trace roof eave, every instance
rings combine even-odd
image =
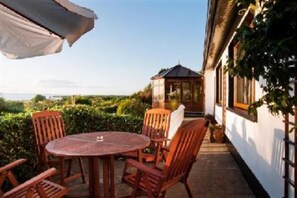
[[[238,9],[234,1],[209,0],[208,5],[208,13],[206,29],[206,34],[204,44],[203,67],[203,71],[215,67],[215,64],[220,56],[221,52],[224,48],[226,44],[226,38],[230,36],[230,29],[234,28],[238,17]]]

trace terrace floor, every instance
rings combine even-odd
[[[197,161],[193,167],[189,177],[189,184],[194,197],[204,197],[208,198],[217,197],[226,197],[230,198],[241,197],[255,197],[255,196],[245,180],[238,167],[228,150],[225,144],[209,143],[209,135],[207,134],[197,157]],[[121,197],[129,194],[132,190],[128,185],[120,183],[124,165],[124,161],[115,160],[115,175],[116,197]],[[77,181],[69,184],[70,191],[67,197],[88,197],[88,184],[81,184],[81,180],[77,178]],[[177,198],[188,197],[183,184],[178,184],[177,186],[167,191],[165,198]],[[84,170],[88,170],[87,166]],[[85,174],[88,178],[88,173]],[[85,164],[87,165],[87,160]]]

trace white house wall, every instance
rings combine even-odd
[[[214,81],[215,83],[215,72],[212,70],[206,70],[205,73],[204,77],[205,95],[205,114],[213,114],[214,112],[214,102],[215,86]]]
[[[232,112],[227,111],[226,128],[226,134],[245,162],[271,197],[283,197],[283,163],[282,159],[283,155],[283,140],[284,134],[283,129],[284,125],[280,118],[274,117],[267,113],[266,107],[261,107],[258,111],[258,122],[252,122]]]
[[[226,124],[225,122],[226,129],[225,133],[237,150],[245,162],[271,197],[281,197],[284,195],[283,178],[283,161],[282,159],[284,152],[283,140],[284,136],[284,125],[282,117],[275,117],[271,115],[266,107],[262,107],[258,109],[258,118],[256,122],[251,121],[231,111],[227,107],[226,116]],[[220,123],[222,123],[222,112],[223,110],[221,106],[215,104],[214,97],[215,99],[215,70],[205,70],[205,113],[215,114],[216,120]],[[258,81],[255,84],[255,96],[257,100],[263,94]],[[222,65],[226,64],[226,60],[224,54],[222,57]],[[228,79],[227,82],[227,89],[226,91],[228,99]]]

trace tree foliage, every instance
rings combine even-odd
[[[293,106],[297,104],[297,97],[292,93],[294,85],[292,81],[296,79],[297,73],[296,61],[297,49],[297,1],[285,0],[267,0],[261,2],[260,11],[254,18],[252,25],[247,24],[240,27],[237,31],[235,40],[241,43],[240,49],[243,55],[237,58],[235,64],[233,59],[229,58],[227,67],[227,71],[233,76],[247,77],[249,79],[253,78],[262,82],[261,87],[264,91],[264,95],[252,104],[249,108],[250,112],[256,113],[257,108],[265,104],[271,113],[275,115],[280,114],[294,114]],[[246,6],[250,3],[255,3],[255,0],[234,0],[242,6]]]
[[[5,102],[4,98],[0,97],[0,112],[4,111],[5,109]]]

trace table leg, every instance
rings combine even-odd
[[[100,192],[99,185],[100,187],[99,176],[99,158],[97,157],[89,157],[89,191],[90,197],[95,198],[99,198],[100,196]]]
[[[106,156],[102,157],[103,163],[103,174],[104,192],[104,197],[107,198],[111,197],[113,198],[115,197],[115,193],[114,176],[114,156],[112,155],[110,156]]]
[[[143,162],[142,155],[142,149],[138,149],[140,150],[137,150],[138,161],[141,163]]]
[[[115,184],[114,169],[114,157],[112,154],[110,157],[110,183],[111,197],[114,198],[115,198]]]

